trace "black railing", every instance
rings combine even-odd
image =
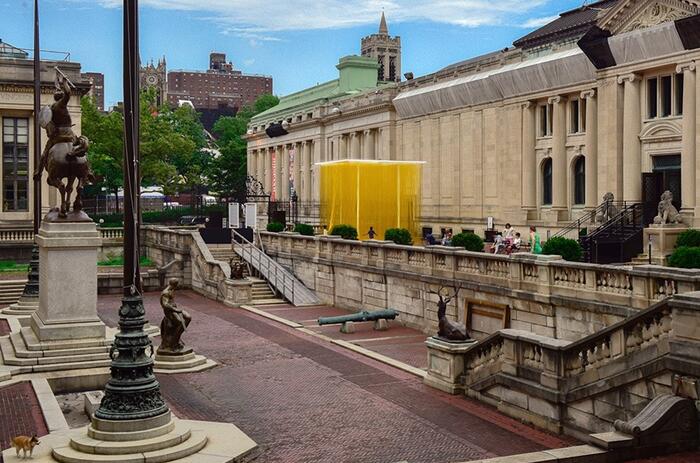
[[[577,231],[575,239],[579,239],[590,232],[589,228],[597,224],[601,226],[616,216],[620,210],[624,209],[628,203],[624,201],[605,201],[593,210],[587,212],[576,220],[550,237],[568,237],[573,231]]]
[[[628,262],[641,253],[643,249],[644,212],[642,203],[631,203],[626,205],[618,214],[590,234],[581,237],[580,241],[584,252],[584,259],[589,262],[603,264]]]

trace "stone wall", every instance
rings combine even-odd
[[[611,266],[566,262],[555,256],[537,256],[526,254],[507,256],[468,252],[439,246],[427,247],[398,246],[392,243],[379,241],[365,242],[343,240],[332,236],[306,237],[291,233],[261,233],[264,248],[267,253],[293,272],[306,286],[314,290],[323,302],[352,310],[392,308],[400,312],[401,322],[430,334],[437,328],[437,291],[442,287],[460,287],[459,297],[449,307],[448,316],[465,321],[467,302],[489,304],[507,308],[508,316],[504,327],[523,330],[544,336],[572,341],[594,333],[672,295],[700,289],[700,271],[674,269],[652,266]]]

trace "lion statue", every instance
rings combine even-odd
[[[673,197],[673,193],[667,190],[661,196],[661,200],[658,205],[658,214],[654,219],[654,224],[660,225],[669,224],[679,224],[683,222],[683,218],[672,203]]]
[[[603,223],[615,217],[618,213],[617,207],[613,204],[614,202],[614,195],[612,192],[608,192],[603,196],[602,209],[601,213],[596,217],[596,221]]]

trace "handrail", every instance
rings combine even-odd
[[[629,218],[629,215],[632,214],[632,218],[634,221],[634,214],[639,211],[637,210],[641,207],[641,203],[630,203],[623,208],[617,215],[609,220],[603,225],[587,236],[587,237],[592,238],[605,232],[609,230],[614,227],[622,225],[625,218]]]
[[[605,201],[594,209],[588,212],[566,227],[551,236],[553,237],[566,237],[571,231],[576,230],[578,231],[577,238],[579,238],[581,229],[583,224],[593,224],[597,222],[597,217],[604,212],[606,207],[615,206],[625,208],[626,202],[624,201]],[[604,225],[607,221],[603,223]]]
[[[233,244],[234,250],[240,257],[259,272],[269,283],[295,306],[302,305],[317,304],[321,303],[317,296],[287,270],[240,234],[234,230],[232,230],[234,237],[240,240],[240,243],[234,240]]]

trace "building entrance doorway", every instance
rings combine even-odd
[[[652,223],[654,218],[657,214],[657,209],[661,194],[668,189],[673,195],[673,204],[679,211],[681,208],[681,156],[677,154],[672,155],[653,156],[653,169],[651,173],[643,173],[642,184],[642,198],[644,209],[644,225]]]

